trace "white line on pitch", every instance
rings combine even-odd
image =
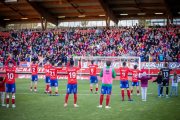
[[[18,94],[27,94],[40,95],[44,95],[48,96],[48,94],[35,94],[38,92],[34,93],[15,93]],[[77,92],[77,95],[101,95],[99,94],[78,94]],[[158,94],[156,93],[146,93],[149,94]],[[120,94],[110,94],[113,95],[122,95]],[[61,95],[67,95],[65,94],[58,94]],[[179,94],[178,93],[178,95],[179,95]]]
[[[22,89],[30,89],[28,88],[19,87],[15,90]],[[116,92],[118,91],[111,91],[114,93],[120,93],[122,91]],[[79,91],[91,91],[89,90],[76,90]],[[37,89],[47,89],[45,88],[38,88],[37,86]],[[60,90],[68,90],[66,89],[57,89]],[[126,91],[125,93],[127,93]],[[53,90],[53,87],[52,88]]]

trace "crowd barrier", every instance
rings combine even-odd
[[[22,79],[31,79],[31,74],[17,74],[16,73],[15,78]],[[84,80],[90,80],[90,76],[88,75],[82,75],[78,74],[77,77],[77,79]],[[57,75],[57,79],[68,79],[68,75]],[[38,74],[38,79],[45,79],[45,75],[43,74]],[[0,73],[0,76],[5,77],[6,77],[5,73]],[[120,80],[120,76],[115,76],[117,77],[113,80]],[[102,79],[98,74],[97,76],[98,80],[102,80]],[[130,76],[128,76],[128,80],[132,80],[132,77]],[[152,77],[151,81],[156,79],[158,77]]]
[[[165,63],[163,62],[158,63],[154,62],[141,62],[140,70],[144,68],[144,72],[145,70],[147,74],[149,74],[153,72],[154,75],[157,75],[159,71],[159,70],[155,68],[163,68]],[[17,73],[23,74],[28,73],[26,74],[31,73],[31,66],[30,68],[31,63],[29,62],[20,62],[20,67],[17,67],[16,72]],[[86,61],[82,61],[81,64],[81,70],[80,70],[76,73],[85,75],[87,74],[88,76],[89,72],[88,64],[90,64]],[[176,62],[171,62],[167,64],[170,66],[168,67],[173,69],[178,68],[175,70],[179,75],[180,73],[180,68],[179,66],[180,64]],[[114,68],[116,73],[119,73],[119,62],[114,62],[113,64],[112,62],[112,67]],[[43,74],[45,73],[45,69],[42,67],[38,67],[38,73]],[[127,66],[131,69],[133,69],[133,66],[138,63],[134,62],[130,62],[129,66]],[[66,67],[64,67],[63,70],[57,72],[59,73],[66,74]],[[0,73],[4,73],[5,71],[5,67],[0,67]],[[100,73],[101,69],[99,66],[96,71],[98,75]],[[170,74],[174,73],[171,70]]]
[[[29,67],[17,67],[16,69],[16,73],[21,74],[31,74],[31,68]],[[89,75],[89,68],[83,68],[78,71],[76,72],[79,74],[85,75]],[[147,74],[151,74],[153,71],[153,75],[157,75],[159,71],[158,69],[144,69],[144,70]],[[45,74],[45,69],[42,67],[38,67],[38,73],[41,74]],[[67,74],[66,69],[66,68],[65,66],[62,70],[58,70],[58,74]],[[0,73],[5,73],[6,71],[5,67],[0,67]],[[173,74],[174,71],[176,71],[178,75],[179,73],[180,75],[180,69],[175,69],[177,70],[171,71],[170,74]],[[100,74],[101,68],[97,68],[96,70],[97,74]],[[114,69],[117,74],[118,76],[120,71],[118,70],[120,69],[115,69],[117,68]],[[128,74],[131,75],[131,73]]]
[[[16,76],[14,77],[23,79],[26,78],[31,78],[31,68],[29,67],[17,67],[16,72]],[[81,69],[77,72],[78,76],[77,74],[77,79],[89,80],[89,68],[83,68]],[[66,68],[64,68],[56,74],[58,74],[58,79],[67,79],[68,77],[66,70]],[[42,67],[38,67],[38,78],[43,79],[45,78],[45,69]],[[153,76],[157,76],[158,72],[160,71],[156,69],[144,69],[144,72],[145,70],[147,74],[151,74],[153,71]],[[6,73],[5,67],[0,67],[0,76],[4,76],[5,78],[5,71]],[[115,69],[115,71],[117,75],[117,78],[116,76],[115,80],[119,80],[120,79],[119,72],[120,72],[119,69]],[[101,78],[99,76],[101,69],[102,68],[97,68],[97,72],[96,70],[98,77],[98,79],[101,80]],[[179,75],[180,73],[180,69],[177,69],[170,73],[172,75],[174,71],[176,71]],[[131,77],[132,73],[127,74],[129,75],[129,79],[131,79]],[[152,77],[154,78],[152,80],[156,79],[156,77]]]

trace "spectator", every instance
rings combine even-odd
[[[159,72],[157,77],[156,80],[152,81],[152,83],[155,82],[159,83],[158,84],[158,96],[160,96],[160,92],[162,79],[162,72]],[[163,89],[162,91],[162,97],[163,95]]]
[[[178,30],[178,28],[169,27],[169,29],[159,30],[161,29],[148,29],[150,30],[143,29],[143,26],[134,26],[133,28],[129,27],[122,27],[123,30],[117,29],[113,30],[112,28],[107,29],[101,28],[103,29],[97,28],[98,29],[92,28],[73,28],[65,29],[61,28],[56,31],[54,30],[44,31],[22,30],[24,31],[18,30],[11,30],[11,37],[7,38],[3,37],[0,38],[0,54],[3,59],[1,62],[2,64],[6,60],[9,53],[11,53],[15,56],[12,58],[16,61],[31,61],[27,54],[31,54],[34,56],[30,59],[38,60],[38,56],[43,56],[47,59],[58,61],[61,59],[62,62],[67,62],[67,58],[69,55],[73,56],[77,55],[78,56],[139,56],[142,62],[145,61],[149,61],[149,53],[150,55],[150,61],[155,62],[159,60],[161,62],[165,61],[180,62],[180,48],[179,50],[180,44],[179,40],[180,38],[180,34],[176,33]],[[80,31],[82,29],[87,29],[90,31],[85,33]]]
[[[159,57],[160,62],[163,62],[164,58],[163,60],[163,54],[161,53],[160,52]]]
[[[176,71],[175,73],[174,71],[173,76],[169,77],[172,79],[172,87],[170,96],[172,96],[173,89],[175,88],[175,95],[177,98],[177,89],[178,83],[178,79],[180,79],[180,77],[178,77]]]

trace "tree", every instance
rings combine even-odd
[[[144,25],[146,29],[147,28],[148,28],[149,25],[150,27],[151,21],[150,19],[140,19],[142,20],[138,20],[139,24],[140,25]]]
[[[21,28],[21,24],[10,24],[6,27],[9,29],[20,29]]]
[[[84,27],[86,27],[87,26],[89,21],[81,21],[81,25]]]

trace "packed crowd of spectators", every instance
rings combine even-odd
[[[72,58],[74,56],[138,56],[141,58],[141,62],[148,61],[155,62],[159,61],[161,62],[165,61],[174,62],[180,62],[180,30],[178,25],[170,25],[163,30],[158,28],[146,29],[140,26],[126,27],[120,28],[118,29],[110,28],[106,30],[105,28],[73,28],[54,30],[45,31],[29,30],[11,30],[11,37],[1,36],[0,41],[0,65],[2,66],[5,62],[11,52],[13,54],[13,58],[18,64],[22,61],[30,61],[30,59],[38,61],[41,57],[45,58],[43,62],[46,62],[46,60],[55,61],[55,62],[62,61],[58,64],[62,64],[64,62],[67,64],[68,57]],[[91,32],[79,32],[80,29],[85,29]]]

